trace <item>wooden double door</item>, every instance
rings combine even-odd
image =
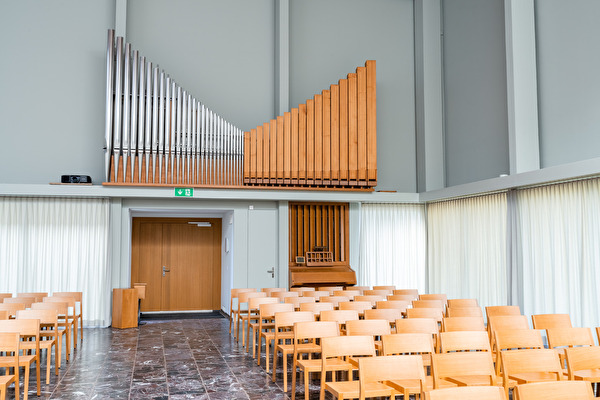
[[[134,218],[132,229],[131,283],[141,282],[146,284],[146,297],[142,302],[141,311],[150,311],[220,310],[221,262],[221,218]]]

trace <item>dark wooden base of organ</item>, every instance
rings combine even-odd
[[[347,266],[326,266],[324,267],[290,267],[289,282],[289,287],[308,286],[344,286],[351,286],[356,284],[356,272]]]

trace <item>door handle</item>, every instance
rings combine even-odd
[[[273,266],[271,269],[266,271],[268,273],[270,273],[272,278],[274,278],[274,274],[275,270]]]
[[[166,276],[166,272],[170,272],[170,269],[167,269],[166,266],[162,266],[162,275],[163,277]]]

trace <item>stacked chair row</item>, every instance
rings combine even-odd
[[[388,287],[349,289],[329,288],[266,289],[233,289],[232,294],[230,332],[247,348],[260,366],[262,350],[264,346],[266,371],[270,372],[270,361],[272,356],[272,380],[276,382],[278,361],[282,363],[284,392],[288,390],[288,356],[292,356],[292,400],[296,396],[298,372],[303,378],[304,398],[308,399],[311,373],[320,375],[320,399],[328,392],[338,399],[405,395],[434,399],[507,399],[512,391],[512,399],[559,398],[564,397],[529,397],[535,392],[559,394],[564,386],[570,398],[584,398],[593,392],[589,382],[600,382],[600,347],[596,346],[590,328],[573,328],[568,314],[532,315],[533,328],[517,306],[500,306],[486,307],[486,320],[476,299],[448,299],[442,294],[424,294]],[[334,377],[340,371],[345,371],[345,380]],[[577,390],[583,390],[583,397],[576,397]],[[575,380],[588,381],[583,384],[573,384]],[[395,297],[411,295],[411,299]],[[600,327],[596,331],[600,341]]]
[[[37,395],[41,395],[40,365],[42,351],[46,350],[46,384],[50,383],[52,353],[54,356],[54,370],[57,377],[61,367],[63,344],[66,361],[69,361],[72,349],[76,348],[78,339],[82,340],[84,335],[78,335],[78,331],[82,326],[82,292],[56,292],[51,296],[43,292],[34,293],[18,293],[15,297],[10,293],[0,293],[0,355],[0,367],[6,368],[6,373],[0,380],[0,399],[4,399],[8,388],[14,383],[15,398],[20,398],[21,389],[20,384],[21,368],[24,368],[23,389],[23,398],[28,399],[28,393],[30,369],[35,365],[37,388]]]

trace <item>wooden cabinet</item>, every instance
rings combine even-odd
[[[138,293],[137,289],[113,289],[112,321],[112,327],[122,329],[137,327],[138,323],[137,319],[138,315]]]

